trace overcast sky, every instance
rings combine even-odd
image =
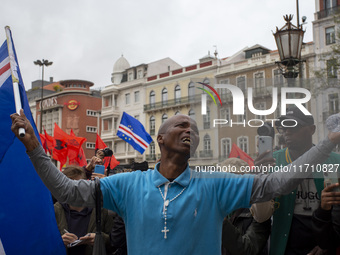
[[[1,45],[5,38],[4,26],[10,25],[21,71],[26,89],[30,89],[32,81],[41,79],[41,68],[33,64],[33,60],[42,59],[53,61],[53,65],[45,69],[45,81],[52,75],[55,81],[70,79],[78,79],[91,81],[95,83],[95,87],[103,87],[111,84],[111,75],[114,63],[123,54],[132,66],[150,62],[169,57],[182,66],[187,66],[198,62],[199,58],[215,51],[216,45],[220,58],[230,56],[247,46],[260,44],[272,50],[277,49],[272,33],[277,25],[280,29],[285,23],[282,16],[286,14],[294,14],[293,24],[296,24],[296,0],[156,0],[29,0],[2,0],[0,12],[0,36]],[[306,32],[304,42],[313,41],[312,28],[312,21],[314,20],[315,0],[299,0],[300,17],[307,16]]]

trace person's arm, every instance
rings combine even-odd
[[[222,237],[222,241],[223,247],[227,250],[230,255],[254,255],[258,254],[262,251],[265,246],[271,230],[271,222],[272,221],[268,220],[262,223],[259,223],[253,220],[252,222],[246,231],[246,232],[243,236],[241,231],[233,225],[231,223],[229,220],[225,220],[223,224]]]
[[[296,188],[297,185],[304,179],[308,177],[312,174],[312,167],[325,161],[336,144],[340,142],[340,133],[330,133],[328,137],[317,145],[312,147],[311,149],[293,162],[284,168],[290,170],[287,172],[279,171],[268,175],[266,174],[259,174],[255,176],[252,189],[251,199],[251,203],[269,201],[269,200],[278,196],[287,194]]]
[[[95,186],[93,181],[81,180],[77,181],[69,179],[56,168],[44,151],[38,140],[30,123],[27,119],[22,109],[19,116],[17,113],[11,115],[12,123],[11,129],[17,137],[24,145],[26,147],[27,153],[31,160],[38,174],[45,185],[59,202],[63,202],[71,204],[75,206],[95,207]],[[18,132],[19,128],[25,128],[26,133],[24,137],[19,137]]]

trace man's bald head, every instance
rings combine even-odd
[[[182,114],[178,114],[176,115],[175,115],[171,117],[161,124],[161,125],[158,131],[158,135],[163,134],[165,134],[170,126],[174,124],[177,120],[184,117],[185,118],[191,118],[187,115]]]

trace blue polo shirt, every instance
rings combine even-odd
[[[249,205],[253,181],[253,175],[238,175],[227,173],[199,173],[187,168],[182,174],[169,184],[166,198],[170,200],[175,197],[186,187],[182,194],[170,203],[167,210],[167,239],[163,238],[164,220],[163,211],[164,201],[159,189],[165,194],[164,187],[169,181],[158,172],[159,163],[154,169],[143,172],[139,171],[114,175],[106,178],[101,179],[101,188],[103,195],[104,207],[117,212],[125,220],[128,249],[128,255],[143,254],[216,254],[221,254],[222,223],[225,216],[237,208],[247,208]]]

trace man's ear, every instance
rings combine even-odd
[[[163,135],[158,134],[160,135],[157,136],[157,140],[158,144],[163,144]]]
[[[311,125],[310,128],[311,135],[315,135],[314,134],[316,130],[316,126],[315,125]]]

